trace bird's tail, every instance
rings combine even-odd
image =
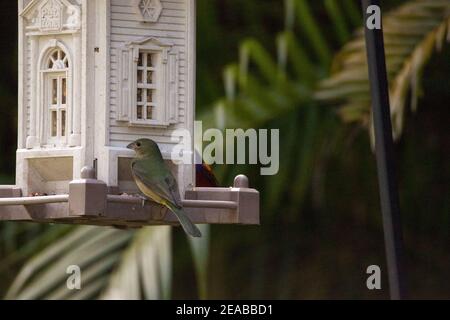
[[[181,225],[186,233],[193,237],[198,237],[196,238],[202,237],[202,235],[200,231],[195,224],[194,225],[183,210],[182,208],[179,208],[171,204],[167,204],[167,205],[172,212],[176,215]]]

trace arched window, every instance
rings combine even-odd
[[[44,134],[48,144],[56,146],[64,145],[67,141],[68,116],[67,118],[69,100],[68,95],[68,90],[69,60],[67,54],[60,48],[56,48],[49,53],[45,62],[43,73],[44,73],[44,118]]]
[[[61,49],[55,49],[49,57],[47,66],[49,70],[53,70],[68,69],[69,67],[68,57],[66,55]]]

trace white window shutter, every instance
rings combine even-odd
[[[119,80],[117,84],[118,88],[118,95],[117,108],[118,108],[116,117],[117,121],[130,121],[130,111],[131,107],[130,103],[130,90],[132,78],[130,72],[130,64],[132,60],[130,56],[132,54],[128,48],[121,48],[119,54]]]
[[[179,120],[178,116],[179,108],[179,97],[178,92],[179,78],[178,57],[178,53],[174,50],[170,50],[168,58],[168,75],[166,84],[166,88],[167,93],[166,98],[166,106],[167,110],[166,115],[166,122],[170,124],[177,124]]]
[[[135,43],[129,43],[119,50],[118,54],[119,58],[117,92],[117,101],[116,120],[124,125],[127,125],[132,127],[137,126],[155,127],[166,128],[172,125],[179,123],[179,110],[180,106],[179,87],[179,51],[171,44],[161,43],[153,38],[149,38]],[[156,117],[152,119],[136,120],[137,94],[137,67],[140,52],[152,53],[158,55],[160,64],[157,68],[158,72],[156,87],[157,100],[156,107]]]

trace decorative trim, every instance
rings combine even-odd
[[[68,138],[72,130],[72,121],[71,117],[73,116],[72,110],[73,106],[73,68],[74,70],[72,54],[68,47],[62,42],[52,38],[41,51],[39,57],[37,65],[38,70],[38,74],[36,78],[31,80],[37,82],[37,95],[36,114],[41,115],[37,123],[37,132],[41,144],[46,144],[48,141],[46,125],[48,121],[46,112],[45,111],[47,97],[46,96],[47,80],[46,72],[43,72],[48,55],[55,49],[59,48],[66,54],[69,64],[69,68],[60,72],[66,73],[67,81],[67,117],[66,140],[64,144],[68,143]]]
[[[197,5],[196,0],[188,0],[186,1],[188,16],[186,24],[187,28],[186,35],[187,40],[186,57],[187,68],[186,89],[186,93],[185,120],[185,125],[189,132],[194,132],[194,124],[196,112],[196,24],[196,15]],[[184,186],[189,187],[190,183],[196,184],[195,166],[184,166],[185,170],[184,177]],[[194,134],[192,134],[190,143],[193,151],[195,142],[194,139]],[[195,163],[193,153],[191,156],[192,163]]]
[[[131,126],[144,127],[160,127],[164,128],[179,122],[179,101],[178,97],[179,79],[179,52],[172,44],[160,41],[152,37],[127,43],[124,47],[119,49],[119,62],[118,105],[116,120],[120,122],[124,122]],[[135,107],[137,104],[136,98],[137,88],[137,66],[139,55],[141,51],[158,54],[160,58],[158,74],[157,93],[157,107],[155,119],[142,121],[137,119]]]
[[[45,2],[43,2],[39,9],[38,24],[41,32],[58,32],[62,30],[63,22],[63,6],[61,2],[57,0],[48,0]]]
[[[31,36],[35,36],[59,33],[63,34],[68,33],[73,33],[78,32],[81,28],[81,7],[66,0],[32,0],[20,14],[29,23],[26,27],[27,35]]]
[[[142,21],[145,22],[154,23],[158,21],[161,15],[163,8],[160,0],[135,0],[135,7],[138,14]]]

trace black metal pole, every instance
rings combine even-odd
[[[396,300],[404,298],[405,292],[404,286],[403,253],[403,244],[398,192],[394,160],[394,146],[392,134],[392,126],[390,112],[389,95],[382,24],[377,29],[376,19],[381,22],[381,8],[379,0],[362,0],[367,51],[372,97],[372,104],[375,133],[375,143],[380,197],[383,220],[386,254],[391,298]],[[375,16],[379,13],[379,17]]]

